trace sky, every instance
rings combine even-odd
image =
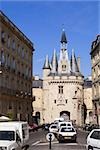
[[[90,57],[91,45],[94,40],[95,40],[97,35],[100,34],[100,1],[93,0],[89,1],[85,0],[84,1],[80,0],[68,0],[70,1],[64,0],[65,1],[57,0],[46,0],[44,1],[40,0],[34,1],[36,0],[11,0],[13,1],[7,0],[1,0],[0,4],[0,8],[9,19],[34,43],[35,52],[34,50],[33,57],[33,75],[38,75],[42,78],[42,70],[44,63],[46,55],[48,54],[50,61],[54,50],[55,48],[57,53],[58,59],[59,57],[61,36],[63,28],[64,28],[68,42],[67,47],[69,55],[69,59],[70,58],[72,49],[74,49],[76,57],[80,56],[81,60],[81,70],[82,74],[86,77],[91,74],[91,55]]]

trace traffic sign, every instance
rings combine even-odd
[[[46,138],[49,142],[50,140],[53,141],[55,137],[53,133],[48,133],[46,136]]]

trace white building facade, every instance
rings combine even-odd
[[[83,88],[84,84],[84,78],[80,71],[80,59],[78,56],[77,60],[74,51],[73,49],[72,51],[71,58],[69,58],[69,56],[67,46],[67,40],[66,35],[64,30],[62,31],[61,42],[60,40],[61,45],[60,54],[59,58],[57,58],[56,50],[54,50],[54,53],[51,61],[50,63],[49,58],[47,55],[45,61],[43,68],[43,114],[43,120],[45,123],[49,123],[54,121],[56,117],[64,117],[66,121],[67,120],[71,120],[78,125],[80,125],[84,124],[84,112],[83,108],[84,98],[84,92]]]

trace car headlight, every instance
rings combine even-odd
[[[7,147],[0,147],[0,150],[7,150]]]

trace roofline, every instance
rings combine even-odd
[[[32,47],[32,51],[34,51],[35,50],[33,44],[25,34],[12,22],[0,9],[0,18],[1,16],[6,23],[8,22],[12,27],[16,29],[16,32],[20,33],[20,37],[21,35],[24,39],[25,40],[26,40],[28,44]]]

